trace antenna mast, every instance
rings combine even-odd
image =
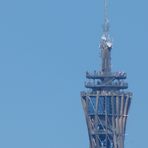
[[[104,34],[107,35],[108,35],[109,31],[109,23],[108,10],[108,4],[107,0],[104,0]]]
[[[110,74],[111,72],[111,54],[112,44],[111,40],[109,36],[109,25],[108,10],[108,0],[104,0],[104,21],[103,30],[103,34],[101,38],[101,41],[100,46],[101,50],[102,66],[102,72],[105,74]]]

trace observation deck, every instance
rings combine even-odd
[[[88,88],[89,88],[93,90],[120,90],[127,89],[128,87],[128,83],[127,83],[123,81],[127,78],[127,74],[124,72],[114,72],[106,73],[94,71],[95,72],[89,73],[91,72],[86,72],[86,77],[88,80],[88,82],[85,82],[85,87]]]

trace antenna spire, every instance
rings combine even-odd
[[[108,0],[104,0],[104,30],[103,30],[105,35],[108,35],[109,29],[109,22],[108,9]]]
[[[101,38],[101,41],[100,46],[101,50],[102,66],[102,71],[104,74],[108,74],[111,73],[111,54],[112,44],[111,40],[109,36],[109,25],[108,10],[108,0],[104,0],[104,21],[103,30],[103,34]]]

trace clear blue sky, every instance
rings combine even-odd
[[[89,148],[86,125],[80,98],[80,91],[85,90],[83,84],[85,80],[85,71],[97,70],[100,66],[99,51],[98,45],[102,31],[103,17],[103,0],[2,0],[0,2],[0,148]],[[148,28],[148,8],[148,0],[132,0],[116,1],[110,0],[110,10],[111,32],[114,42],[114,47],[112,53],[112,64],[115,71],[122,70],[128,73],[129,88],[134,94],[128,121],[126,141],[125,148],[141,148],[147,146],[148,118],[148,95],[147,91],[148,61],[148,48],[147,44]]]

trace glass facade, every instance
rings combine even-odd
[[[123,148],[124,139],[125,131],[127,116],[131,100],[131,97],[125,93],[118,95],[119,94],[109,95],[98,94],[94,95],[89,95],[86,93],[87,94],[83,94],[82,99],[83,106],[85,106],[86,118],[88,125],[88,129],[90,141],[91,148]]]

